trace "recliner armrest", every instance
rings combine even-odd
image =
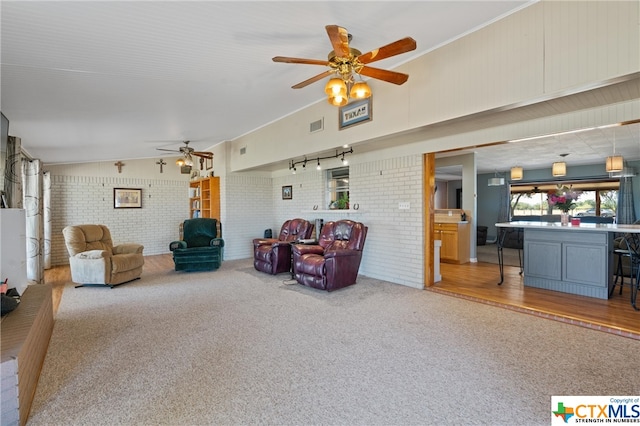
[[[126,244],[121,244],[113,247],[112,250],[113,254],[119,254],[138,253],[142,253],[144,248],[144,246],[139,244],[133,243],[124,243]]]
[[[224,247],[224,240],[220,238],[215,238],[210,241],[210,246],[213,247]]]
[[[356,250],[342,249],[338,249],[336,250],[330,250],[325,252],[324,255],[325,258],[348,257],[351,256],[359,256],[360,252]]]
[[[324,248],[319,245],[309,245],[297,244],[293,244],[292,249],[297,255],[310,254],[315,254],[324,255]]]
[[[78,253],[74,256],[72,256],[78,259],[99,259],[109,257],[111,256],[107,250],[90,250],[84,252]]]
[[[280,241],[280,240],[273,238],[257,238],[253,240],[254,249],[262,245],[271,245]]]
[[[170,251],[173,251],[177,249],[186,249],[187,247],[187,243],[184,241],[174,241],[170,243],[169,247]]]

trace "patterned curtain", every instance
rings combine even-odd
[[[4,182],[4,188],[8,208],[23,208],[22,183],[22,170],[21,161],[22,157],[21,148],[21,139],[17,137],[9,136],[7,148],[7,155]]]
[[[43,185],[43,174],[40,160],[29,160],[25,159],[22,163],[22,172],[24,195],[24,208],[26,212],[27,268],[27,278],[31,283],[44,284],[44,234],[43,201],[42,191]]]
[[[634,208],[632,177],[621,177],[618,195],[618,202],[616,216],[617,224],[633,224],[636,220],[636,216]]]
[[[44,232],[44,269],[51,269],[51,238],[52,234],[51,203],[51,174],[48,170],[43,173],[43,218],[44,222],[43,226]]]

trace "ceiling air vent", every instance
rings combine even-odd
[[[310,123],[310,125],[309,129],[310,133],[319,132],[317,131],[322,131],[324,126],[323,125],[323,118],[322,118],[318,120]]]
[[[246,145],[245,147],[241,147],[240,150],[240,155],[245,155],[246,153]]]

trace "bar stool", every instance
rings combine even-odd
[[[635,310],[640,310],[636,305],[637,295],[640,285],[640,234],[636,233],[627,233],[624,237],[629,253],[631,273],[630,283],[631,297],[631,303]]]
[[[609,294],[610,299],[620,278],[620,287],[619,294],[621,295],[623,290],[624,282],[624,278],[623,259],[628,258],[630,259],[630,252],[628,249],[618,248],[614,250],[614,254],[616,255],[617,265],[615,273],[615,278]],[[626,246],[626,241],[623,236],[618,240]]]

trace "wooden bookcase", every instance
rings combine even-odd
[[[190,218],[202,217],[205,218],[214,218],[220,220],[220,177],[207,177],[191,181],[190,184],[190,196],[189,200],[190,210]]]

